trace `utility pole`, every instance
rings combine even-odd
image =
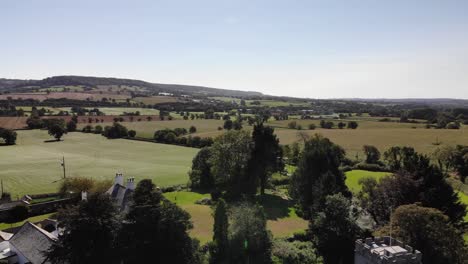
[[[66,171],[65,164],[65,160],[64,155],[61,163],[62,168],[63,166],[63,177],[65,180],[66,176]]]

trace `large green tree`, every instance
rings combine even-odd
[[[213,177],[211,173],[211,166],[209,160],[211,156],[211,152],[209,147],[203,147],[192,160],[192,168],[189,174],[192,188],[210,189],[214,187],[214,181]]]
[[[443,173],[438,167],[431,164],[429,158],[415,152],[410,151],[403,155],[401,161],[396,163],[400,167],[398,172],[392,175],[381,179],[379,183],[364,182],[364,187],[359,195],[362,205],[374,218],[378,224],[385,224],[389,219],[391,208],[395,208],[401,205],[409,204],[419,202],[424,206],[439,209],[451,219],[452,223],[456,224],[461,223],[465,214],[465,210],[466,206],[462,204],[453,189],[447,182]]]
[[[120,255],[124,264],[144,263],[150,260],[156,263],[173,263],[177,264],[188,263],[196,263],[197,259],[194,252],[194,246],[196,245],[189,236],[188,230],[192,228],[192,224],[190,220],[190,215],[171,202],[163,198],[162,194],[156,190],[154,185],[151,180],[146,179],[139,182],[134,192],[133,198],[133,202],[127,214],[120,234],[119,241]]]
[[[319,213],[312,219],[310,221],[308,232],[311,237],[314,244],[318,251],[323,257],[325,264],[352,263],[354,256],[354,243],[359,233],[359,229],[351,213],[349,200],[340,193],[333,195],[327,196],[324,205]]]
[[[214,178],[216,188],[220,191],[226,191],[228,196],[232,198],[238,198],[244,194],[247,195],[255,195],[257,186],[255,176],[247,174],[248,163],[251,157],[253,144],[250,135],[244,131],[228,131],[228,132],[218,137],[211,147],[211,156],[209,160],[211,167],[211,172]]]
[[[391,228],[390,225],[384,227],[376,233],[380,235],[391,235],[405,243],[422,252],[423,263],[428,264],[443,264],[447,263],[460,264],[465,263],[468,258],[468,252],[461,233],[450,223],[449,218],[440,211],[433,208],[422,207],[414,204],[399,206],[392,215]]]
[[[282,158],[282,151],[279,145],[279,140],[274,133],[274,129],[268,126],[264,126],[262,122],[258,122],[253,128],[252,137],[254,145],[249,165],[249,173],[255,177],[258,178],[261,192],[261,194],[264,194],[267,183],[273,172],[278,171],[283,169]]]
[[[56,264],[63,263],[75,264],[88,263],[92,264],[107,263],[119,263],[115,244],[120,225],[120,221],[118,216],[118,212],[116,208],[108,195],[104,194],[96,194],[88,197],[88,200],[80,202],[80,204],[76,206],[60,210],[58,216],[59,228],[62,230],[56,243],[54,243],[47,255],[49,261]]]
[[[245,202],[233,208],[231,212],[231,223],[229,227],[230,251],[230,263],[249,263],[264,264],[271,263],[271,246],[272,248],[271,233],[267,230],[266,223],[266,217],[262,207],[258,205],[255,205]]]
[[[351,195],[345,183],[345,175],[339,168],[341,163],[345,156],[345,151],[339,146],[331,142],[330,140],[319,135],[316,135],[305,142],[304,148],[296,170],[292,177],[289,190],[292,197],[296,199],[300,205],[303,215],[308,218],[324,205],[326,196],[338,193],[342,193],[349,198]]]
[[[12,145],[16,144],[17,134],[15,131],[8,129],[0,128],[0,138],[3,138],[5,145]]]
[[[228,217],[227,204],[223,199],[219,199],[216,205],[214,213],[213,243],[210,249],[211,258],[210,259],[210,263],[217,264],[228,263],[229,242],[228,235],[228,230],[229,226]]]

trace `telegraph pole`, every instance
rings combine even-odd
[[[63,177],[65,180],[66,176],[66,171],[65,164],[65,160],[64,155],[61,163],[62,168],[63,166]]]

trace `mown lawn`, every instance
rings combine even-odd
[[[17,146],[0,146],[0,177],[3,181],[5,191],[10,192],[15,198],[24,194],[31,194],[55,192],[59,186],[63,173],[60,161],[64,155],[66,162],[67,177],[74,177],[78,176],[95,178],[101,180],[108,179],[113,180],[114,176],[117,171],[123,172],[125,177],[135,177],[137,181],[146,178],[152,179],[154,183],[160,186],[164,186],[187,183],[188,179],[187,173],[191,166],[191,161],[199,149],[171,145],[142,142],[121,139],[109,140],[99,135],[75,132],[64,135],[64,141],[58,142],[43,142],[52,138],[45,131],[39,130],[18,131]]]
[[[276,195],[271,194],[267,194],[264,196],[259,198],[259,202],[264,208],[268,219],[267,224],[268,229],[271,230],[275,237],[284,237],[289,236],[298,231],[304,231],[307,227],[307,221],[297,216],[295,210],[292,206],[291,202]],[[194,204],[196,201],[205,197],[210,197],[210,194],[202,194],[194,192],[172,192],[163,194],[165,197],[179,205],[190,214],[194,227],[190,232],[192,236],[198,239],[203,243],[205,243],[211,240],[213,235],[213,223],[212,210],[210,206]]]
[[[363,187],[359,184],[359,180],[367,177],[374,178],[378,180],[383,177],[390,174],[391,173],[385,172],[376,172],[361,170],[353,170],[345,173],[346,175],[346,182],[345,182],[349,189],[355,194],[357,194],[361,189]]]

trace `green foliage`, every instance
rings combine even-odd
[[[267,183],[273,172],[279,171],[283,170],[284,166],[282,162],[282,153],[279,144],[279,140],[275,134],[273,128],[263,125],[263,123],[258,123],[253,127],[252,137],[254,145],[249,163],[249,175],[255,177],[257,182],[260,184],[261,194],[264,194]]]
[[[8,213],[7,223],[14,223],[22,221],[29,217],[29,210],[27,206],[22,204],[21,204],[13,207]]]
[[[134,138],[136,135],[136,131],[134,130],[129,130],[128,132],[128,136],[132,138]]]
[[[67,130],[68,132],[72,132],[76,131],[77,127],[77,123],[75,121],[71,120],[66,124]]]
[[[15,131],[8,129],[0,128],[0,138],[3,138],[5,145],[14,145],[16,144],[17,134]]]
[[[191,186],[193,188],[210,189],[214,187],[214,181],[213,177],[211,173],[211,166],[209,160],[211,156],[211,152],[209,147],[203,147],[197,154],[194,158],[192,162],[192,168],[189,175]]]
[[[354,243],[360,231],[351,213],[349,200],[339,193],[340,194],[331,195],[326,197],[325,202],[319,213],[310,221],[308,233],[312,238],[313,243],[324,260],[324,264],[345,263],[352,263],[354,256]]]
[[[273,241],[272,252],[274,263],[283,264],[322,264],[323,260],[317,253],[311,242],[307,242],[297,241],[289,242],[284,239],[277,239]]]
[[[48,130],[49,135],[53,136],[57,141],[59,141],[63,135],[67,133],[67,132],[64,120],[60,119],[50,119],[48,120],[47,121],[46,126]]]
[[[358,123],[355,121],[350,121],[349,123],[348,121],[347,128],[350,129],[356,129],[358,127]]]
[[[128,136],[128,132],[127,128],[119,123],[115,122],[114,123],[112,126],[106,126],[104,129],[103,137],[104,136],[110,139],[120,138]]]
[[[452,158],[451,162],[455,170],[458,174],[462,182],[465,182],[465,180],[468,176],[468,146],[457,145],[451,157],[453,157]]]
[[[231,130],[233,127],[233,121],[229,119],[228,119],[226,120],[225,121],[223,127],[223,128],[227,130]]]
[[[366,163],[371,164],[376,164],[379,162],[381,154],[380,153],[378,149],[374,146],[368,145],[364,145],[363,148],[363,152],[365,153],[366,157]]]
[[[228,219],[227,204],[223,199],[219,199],[216,205],[215,212],[214,210],[213,244],[210,250],[211,260],[210,258],[210,263],[217,264],[222,263],[226,263],[228,260],[229,243],[228,232],[229,224]]]
[[[351,194],[345,184],[345,176],[339,167],[344,158],[345,152],[340,146],[336,145],[326,138],[316,135],[305,142],[304,150],[295,172],[292,177],[289,188],[289,192],[298,202],[301,208],[303,214],[307,219],[320,208],[324,205],[325,197],[332,194],[341,193],[349,197]]]
[[[60,210],[58,214],[59,227],[63,229],[57,241],[51,248],[47,254],[49,261],[54,264],[65,263],[75,264],[88,263],[92,264],[105,263],[119,263],[117,255],[116,242],[118,231],[120,227],[120,223],[117,210],[114,205],[110,197],[106,194],[98,194],[89,196],[87,201],[83,201],[78,205]]]
[[[28,127],[28,128],[32,129],[36,129],[43,128],[44,126],[44,124],[41,118],[37,116],[33,116],[32,114],[32,116],[28,118],[26,122]]]
[[[422,252],[422,262],[426,264],[437,264],[450,263],[459,264],[466,263],[468,256],[468,250],[464,242],[462,234],[450,223],[449,218],[440,211],[433,208],[422,207],[414,204],[409,205],[404,205],[397,208],[392,215],[392,236],[397,238],[405,243]],[[381,235],[390,235],[390,226],[387,226],[376,232]]]
[[[266,218],[261,206],[244,202],[232,209],[231,214],[231,223],[229,227],[230,251],[230,263],[255,263],[262,264],[271,263],[271,248],[272,246],[271,235],[266,226]]]
[[[197,130],[195,126],[190,126],[189,131],[190,134],[196,133]]]
[[[248,163],[251,157],[252,147],[252,140],[249,134],[244,131],[230,131],[216,138],[215,142],[211,148],[211,155],[209,162],[211,165],[211,172],[215,181],[215,185],[219,191],[227,191],[228,196],[235,198],[239,198],[243,194],[255,194],[256,190],[251,188],[255,185],[255,178],[248,175],[247,171]]]
[[[385,224],[389,219],[389,208],[395,208],[402,205],[420,202],[423,206],[432,207],[440,210],[450,218],[453,223],[460,223],[465,215],[465,206],[459,200],[457,195],[445,179],[444,175],[438,168],[430,164],[428,157],[410,151],[411,155],[404,154],[402,159],[395,164],[401,167],[399,172],[391,176],[382,178],[378,184],[364,185],[362,192],[359,196],[363,207],[370,213],[378,224]]]
[[[119,238],[120,243],[119,246],[124,263],[144,263],[151,260],[157,263],[194,263],[196,258],[194,252],[194,244],[188,234],[188,230],[192,227],[189,214],[178,207],[178,206],[163,198],[162,194],[156,190],[154,185],[151,180],[141,180],[135,189],[133,202],[127,215]]]

